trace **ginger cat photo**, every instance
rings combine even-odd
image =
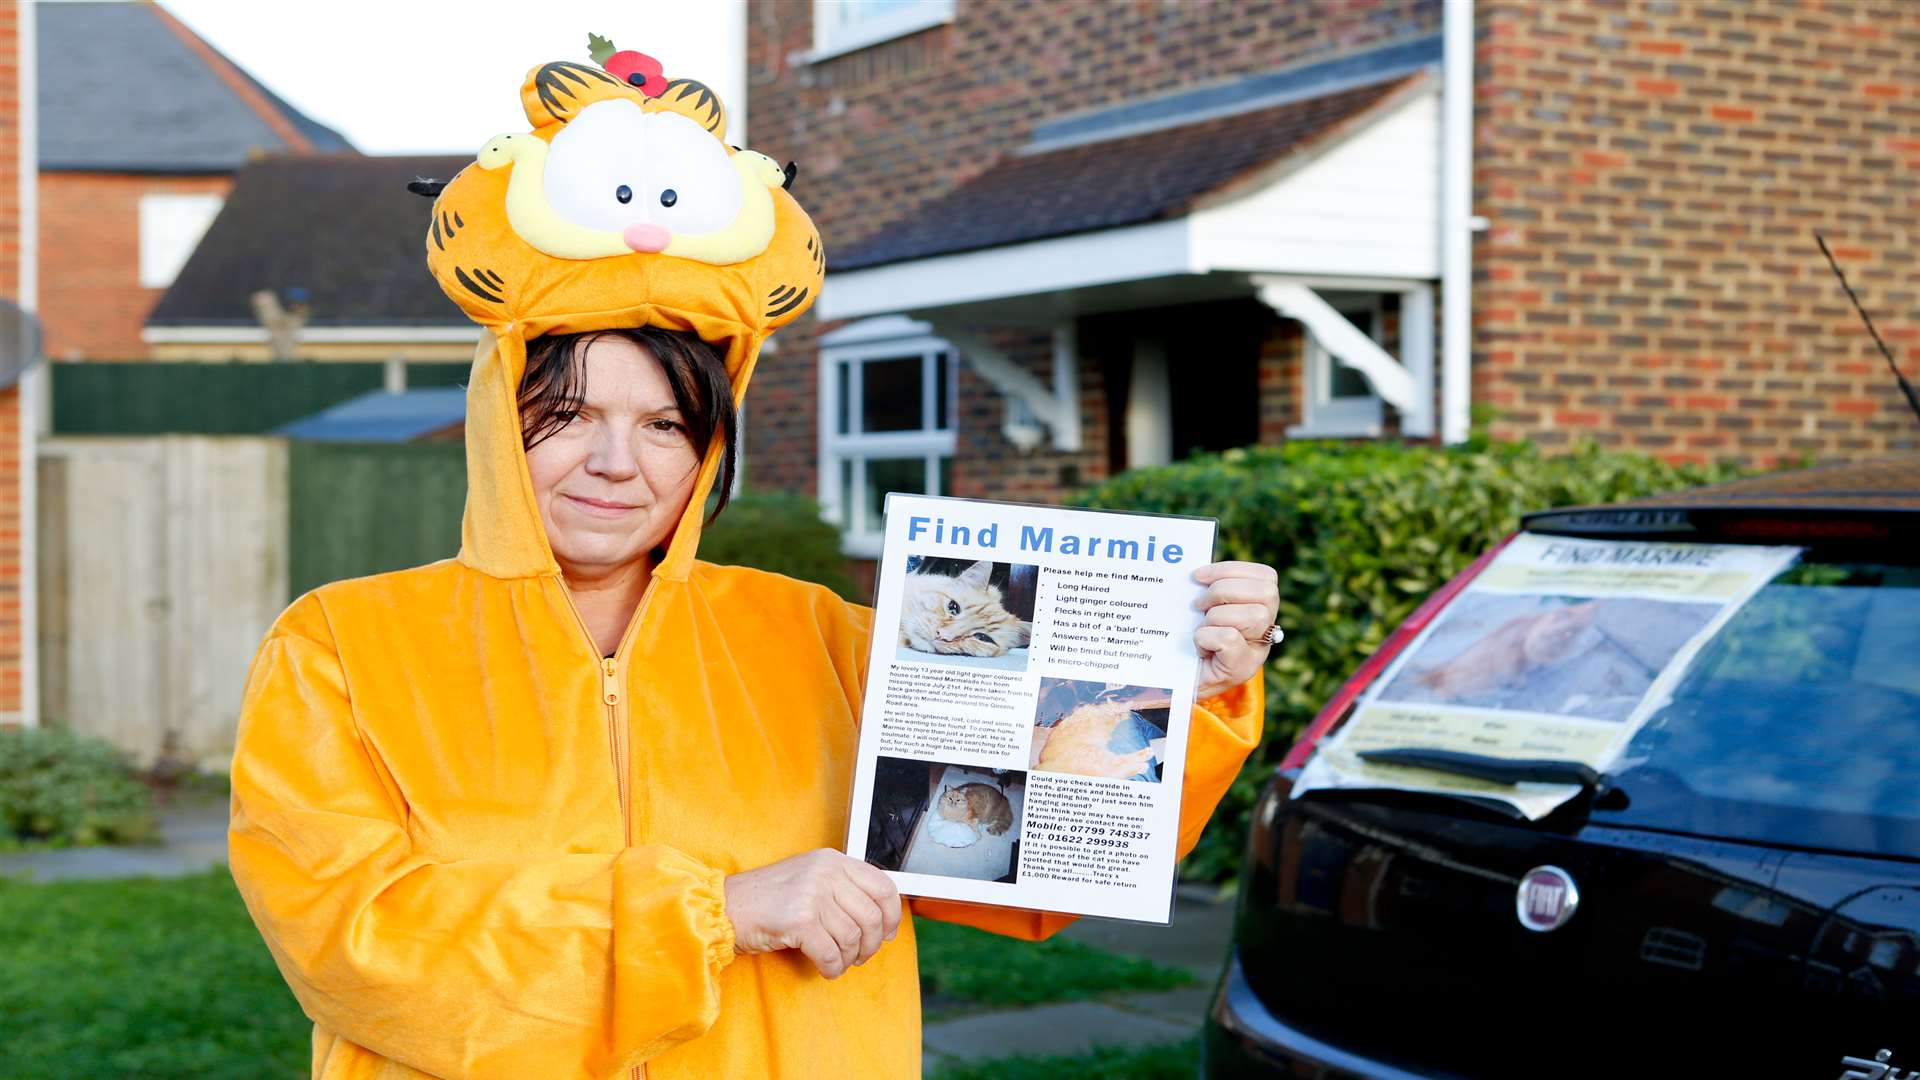
[[[1628,597],[1595,598],[1468,593],[1451,606],[1380,695],[1380,700],[1577,716],[1608,721],[1627,720],[1662,670],[1718,610],[1712,605]]]
[[[1163,752],[1171,693],[1163,689],[1059,679],[1043,679],[1040,686],[1029,760],[1032,770],[1125,780],[1159,781],[1157,761]]]
[[[1035,738],[1037,749],[1032,766],[1035,770],[1124,779],[1144,771],[1154,754],[1150,747],[1124,754],[1115,754],[1108,746],[1119,723],[1129,718],[1133,713],[1126,705],[1118,703],[1080,705],[1050,728],[1037,728]]]
[[[1013,824],[1012,808],[1005,794],[989,784],[974,782],[945,788],[941,793],[935,809],[941,818],[971,826],[978,832],[996,836],[1004,834]]]
[[[924,559],[905,575],[898,643],[917,652],[975,657],[999,657],[1030,644],[1031,622],[1008,607],[1005,589],[994,582],[996,563],[977,561],[950,572],[949,566],[957,560]]]
[[[1519,685],[1533,672],[1561,663],[1599,642],[1598,635],[1588,634],[1600,609],[1600,601],[1585,601],[1512,618],[1447,662],[1420,673],[1416,680],[1446,702],[1468,699],[1503,686]]]
[[[1015,769],[998,769],[878,754],[875,760],[865,856],[867,863],[887,871],[1010,883],[1016,880],[1027,772]]]

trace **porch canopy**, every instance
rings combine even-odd
[[[828,254],[829,274],[816,311],[826,320],[862,320],[822,337],[823,346],[870,336],[882,316],[920,320],[954,345],[985,379],[1024,407],[1009,409],[1009,437],[1029,447],[1045,437],[1057,450],[1080,448],[1073,322],[1079,316],[1250,296],[1299,323],[1326,354],[1359,374],[1377,397],[1399,411],[1401,432],[1419,438],[1435,433],[1434,286],[1441,274],[1439,39],[1433,38],[1222,86],[1127,105],[1037,128],[1029,145],[858,243]],[[1056,359],[1051,387],[994,349],[970,327],[1009,325],[1052,327]],[[1398,293],[1403,333],[1396,357],[1335,309],[1322,292]]]

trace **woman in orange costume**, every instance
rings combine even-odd
[[[721,103],[700,83],[665,79],[647,58],[620,52],[596,67],[559,61],[532,70],[520,95],[533,131],[495,137],[439,196],[426,243],[430,268],[451,297],[486,329],[467,390],[468,497],[458,557],[414,569],[325,586],[295,601],[268,632],[250,672],[233,769],[231,867],[251,913],[314,1027],[314,1077],[524,1079],[917,1076],[922,1055],[913,918],[941,919],[1035,940],[1064,927],[1068,917],[898,897],[886,876],[841,854],[872,613],[805,582],[694,559],[708,496],[731,461],[733,414],[766,336],[802,313],[821,288],[825,264],[818,234],[785,188],[792,177],[763,155],[725,146]],[[1208,623],[1195,634],[1203,665],[1186,766],[1178,851],[1187,852],[1261,732],[1260,639],[1278,604],[1271,568],[1224,562],[1200,569]]]

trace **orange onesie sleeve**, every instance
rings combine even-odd
[[[413,850],[405,824],[407,810],[384,766],[363,741],[350,707],[345,678],[318,602],[310,597],[290,609],[261,646],[249,674],[232,775],[231,868],[246,905],[305,1013],[329,1033],[435,1076],[605,1077],[709,1029],[719,1009],[718,973],[734,956],[721,873],[667,846],[639,846],[616,853],[525,855],[502,851],[497,857],[437,862]]]

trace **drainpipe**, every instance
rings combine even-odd
[[[1447,0],[1443,9],[1443,140],[1442,211],[1442,310],[1441,441],[1450,444],[1462,442],[1468,437],[1470,420],[1471,364],[1471,272],[1473,156],[1473,70],[1475,58],[1475,14],[1472,0]]]

